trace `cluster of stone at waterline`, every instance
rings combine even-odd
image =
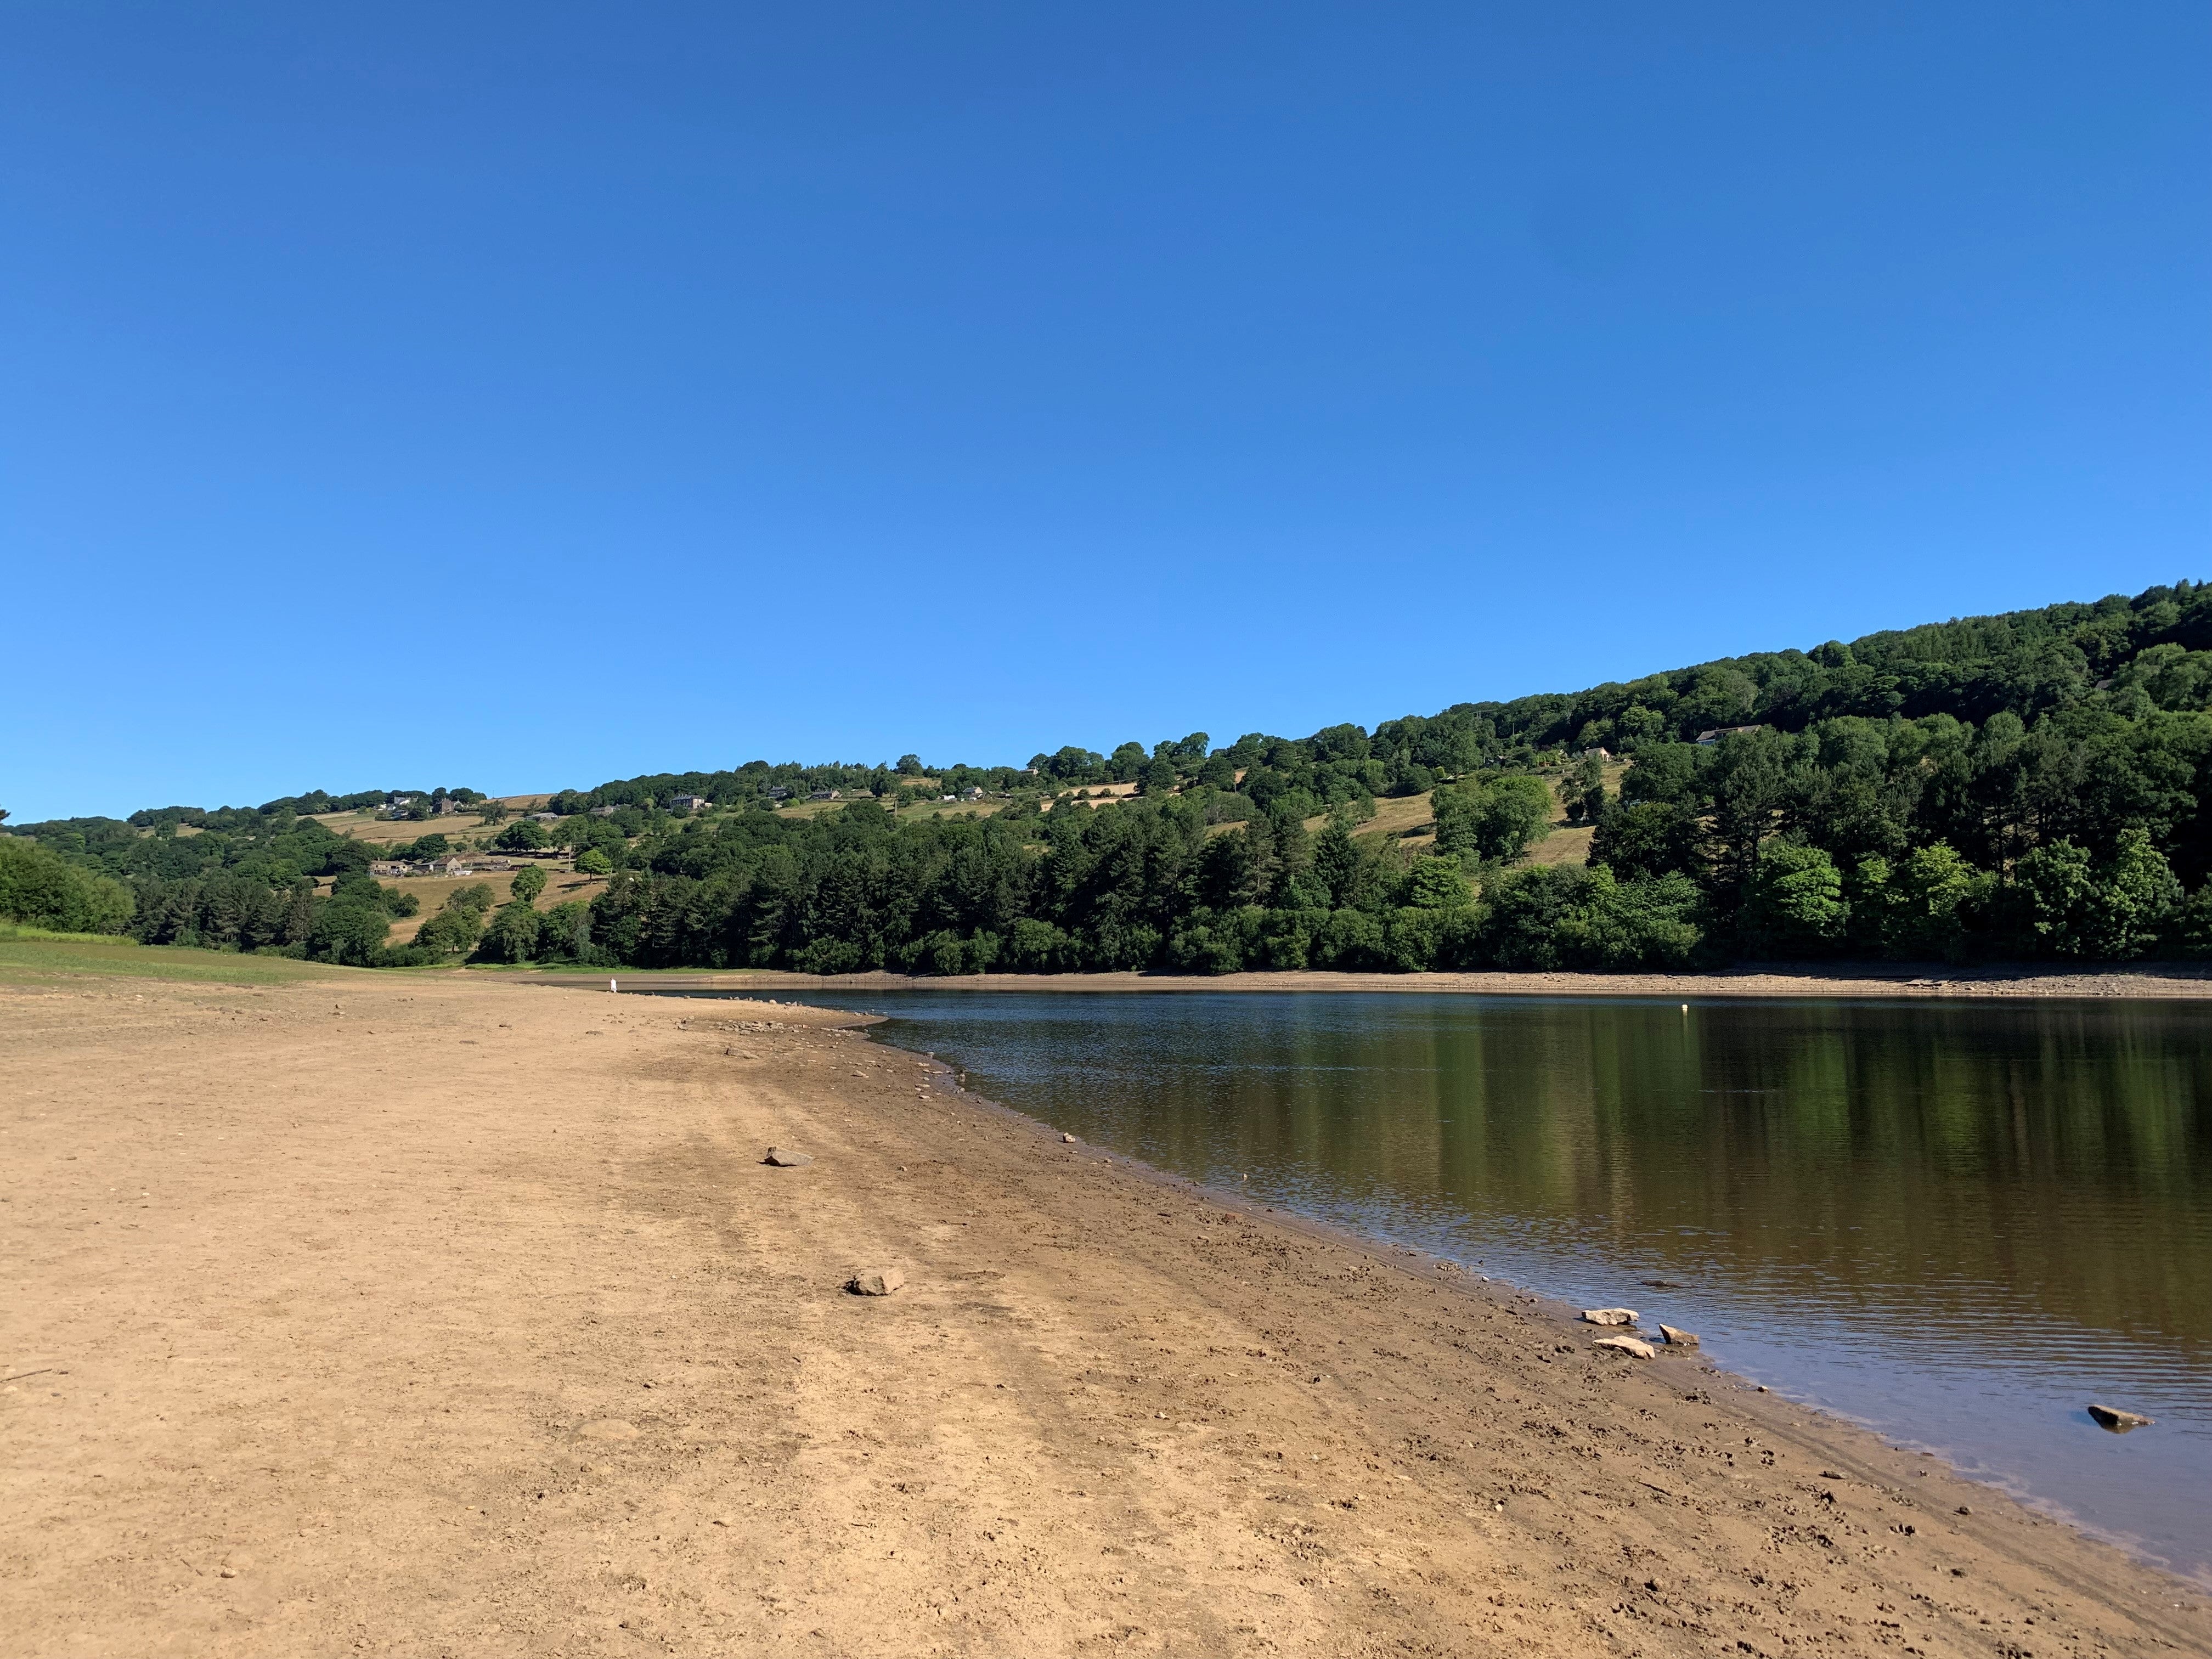
[[[1660,1348],[1640,1338],[1623,1333],[1599,1338],[1593,1346],[1596,1348],[1646,1360],[1656,1358]],[[1578,1316],[1583,1322],[1606,1328],[1636,1328],[1641,1315],[1635,1310],[1622,1308],[1583,1309]],[[1685,1349],[1699,1347],[1699,1339],[1694,1333],[1662,1322],[1657,1327],[1662,1344]]]
[[[1595,1340],[1593,1348],[1640,1360],[1656,1359],[1663,1346],[1690,1351],[1701,1346],[1698,1334],[1662,1321],[1656,1326],[1660,1346],[1629,1333],[1639,1327],[1641,1316],[1638,1310],[1621,1307],[1581,1309],[1579,1320],[1612,1332]],[[850,1294],[866,1297],[887,1297],[904,1287],[904,1273],[896,1266],[857,1268],[843,1279],[841,1287]],[[2150,1416],[2094,1402],[2087,1407],[2087,1414],[2099,1425],[2114,1433],[2124,1433],[2155,1424]],[[781,1146],[769,1146],[761,1162],[780,1169],[803,1169],[814,1164],[812,1156]],[[1677,1288],[1668,1280],[1648,1281],[1654,1288]],[[1060,1139],[1065,1144],[1079,1144],[1076,1136],[1063,1132]]]
[[[2094,1402],[2086,1407],[2087,1415],[2100,1426],[2117,1434],[2153,1425],[2155,1419],[2130,1411]],[[1621,1333],[1599,1338],[1593,1347],[1647,1360],[1657,1358],[1660,1348],[1638,1337]],[[1640,1317],[1638,1310],[1619,1307],[1581,1310],[1580,1321],[1620,1332],[1638,1326]],[[1662,1343],[1671,1347],[1691,1348],[1699,1347],[1699,1339],[1695,1334],[1661,1322],[1657,1327]]]

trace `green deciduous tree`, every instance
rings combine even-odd
[[[424,922],[416,936],[415,945],[430,955],[442,957],[463,956],[474,950],[483,934],[484,914],[493,903],[493,892],[489,884],[473,883],[451,892],[439,912]]]
[[[436,957],[456,957],[466,955],[474,949],[482,933],[482,912],[475,910],[444,908],[423,922],[413,942],[422,951]]]
[[[495,847],[505,850],[523,851],[544,849],[550,845],[550,839],[544,827],[532,818],[524,817],[517,819],[502,830],[494,842]]]
[[[370,965],[382,957],[392,917],[380,901],[360,894],[349,894],[335,897],[315,908],[307,940],[308,954],[322,960],[353,965]]]
[[[1747,884],[1737,927],[1745,945],[1755,954],[1770,957],[1816,957],[1828,954],[1843,942],[1847,913],[1841,874],[1826,850],[1783,840],[1765,845]]]
[[[2097,954],[2121,961],[2141,957],[2152,949],[2184,899],[2181,888],[2164,855],[2154,847],[2147,830],[2130,828],[2121,832],[2114,855],[2100,868],[2100,927],[2095,941]]]
[[[1598,821],[1591,841],[1590,862],[1608,866],[1620,880],[1682,871],[1694,866],[1699,832],[1696,819],[1681,806],[1670,801],[1649,800],[1630,805],[1614,804]]]
[[[130,925],[134,906],[131,893],[119,881],[78,866],[34,842],[10,836],[0,839],[0,918],[59,933],[120,933]]]
[[[1506,872],[1485,886],[1483,917],[1451,965],[1528,971],[1566,968],[1589,970],[1663,969],[1686,966],[1700,945],[1701,933],[1694,918],[1699,897],[1696,884],[1680,875],[1621,883],[1610,869],[1537,866]]]
[[[1416,860],[1407,880],[1407,902],[1414,908],[1432,910],[1454,910],[1468,907],[1474,898],[1457,858],[1448,853]]]
[[[1507,862],[1522,856],[1550,822],[1553,805],[1551,793],[1540,778],[1522,775],[1510,775],[1476,783],[1438,788],[1432,799],[1438,850],[1472,861],[1489,863]]]
[[[2063,839],[2037,848],[2019,862],[2009,895],[2016,936],[2033,954],[2084,959],[2124,960],[2142,956],[2155,944],[2182,902],[2181,890],[2167,863],[2142,830],[2123,830],[2113,857],[2098,866],[2086,849]]]
[[[534,959],[538,954],[544,921],[527,902],[514,901],[501,906],[491,915],[474,952],[478,960],[497,963],[519,963]]]
[[[612,963],[612,957],[594,944],[592,937],[589,904],[580,901],[569,901],[556,905],[542,915],[537,951],[540,959]]]
[[[1875,953],[1900,960],[1954,960],[1967,951],[1969,925],[1990,898],[1996,878],[1975,869],[1951,847],[1939,843],[1915,850],[1894,864],[1877,854],[1862,860],[1847,884],[1852,938]]]

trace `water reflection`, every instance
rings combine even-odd
[[[1636,1003],[1410,995],[1096,994],[917,992],[879,1000],[887,1039],[957,1060],[986,1093],[1168,1170],[1246,1189],[1324,1218],[1468,1261],[1534,1288],[1697,1325],[1721,1362],[1949,1455],[2183,1571],[2206,1575],[2212,1550],[2212,1059],[2205,1012],[2192,1006],[2118,1003]],[[2094,1428],[2081,1410],[2093,1398],[2150,1412],[2159,1426],[2122,1439]]]

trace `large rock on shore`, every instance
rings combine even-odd
[[[1593,1346],[1596,1349],[1617,1352],[1633,1358],[1648,1360],[1656,1358],[1658,1351],[1653,1345],[1634,1337],[1618,1335],[1598,1339]]]
[[[1638,1316],[1636,1310],[1620,1308],[1583,1310],[1579,1315],[1582,1321],[1601,1326],[1613,1327],[1630,1326],[1638,1323]]]
[[[1699,1339],[1697,1334],[1662,1322],[1658,1328],[1663,1340],[1670,1346],[1687,1347],[1696,1347],[1699,1346]]]

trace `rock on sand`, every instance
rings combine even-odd
[[[1600,1339],[1593,1345],[1596,1349],[1611,1350],[1640,1359],[1651,1359],[1656,1357],[1658,1350],[1650,1344],[1633,1337],[1625,1336],[1611,1336]]]
[[[1658,1328],[1663,1340],[1670,1346],[1693,1347],[1699,1346],[1699,1340],[1697,1334],[1662,1322]]]
[[[853,1294],[865,1296],[886,1296],[901,1288],[905,1282],[902,1273],[894,1267],[857,1271],[846,1281],[845,1289]]]
[[[1633,1325],[1638,1322],[1638,1315],[1635,1310],[1620,1308],[1583,1310],[1579,1316],[1583,1321],[1597,1325],[1612,1327]]]
[[[812,1156],[771,1146],[768,1151],[764,1162],[774,1167],[793,1168],[809,1166],[814,1160]]]

